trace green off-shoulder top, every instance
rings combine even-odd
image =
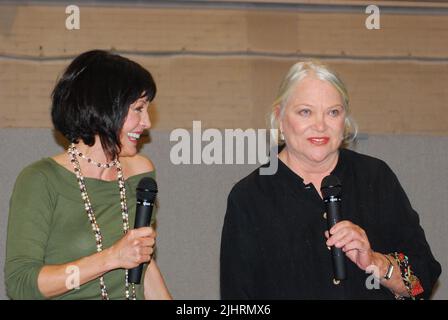
[[[96,250],[96,243],[90,223],[86,213],[75,174],[68,170],[51,158],[43,158],[22,170],[16,181],[10,201],[5,268],[5,282],[8,295],[13,299],[45,299],[37,287],[37,276],[44,265],[64,264],[94,254]],[[103,249],[110,247],[123,236],[123,230],[118,181],[106,181],[93,178],[85,178],[86,188],[99,226],[103,237]],[[110,299],[125,299],[125,269],[116,269],[105,274],[104,278]],[[101,299],[99,279],[95,279],[53,299]],[[142,177],[154,177],[156,172],[152,171],[129,177],[125,182],[130,227],[134,226],[136,203],[136,186]],[[143,275],[141,285],[136,285],[137,299],[143,299]],[[69,269],[67,273],[68,277],[75,270]],[[154,222],[155,211],[151,222]]]

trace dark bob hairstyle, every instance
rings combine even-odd
[[[111,159],[115,159],[121,151],[121,145],[119,136],[128,112],[129,106],[138,99],[144,97],[152,101],[156,94],[156,85],[150,73],[137,63],[121,56],[100,50],[94,50],[83,53],[74,59],[67,68],[55,87],[52,94],[52,107],[51,114],[54,127],[59,131],[71,142],[77,143],[80,139],[89,146],[93,146],[95,142],[95,135],[99,136],[104,151]]]

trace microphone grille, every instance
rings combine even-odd
[[[137,199],[146,200],[152,202],[153,202],[156,196],[158,191],[156,182],[153,178],[149,177],[145,177],[140,180],[136,189],[137,197]]]
[[[323,198],[326,198],[332,196],[340,196],[341,191],[342,187],[340,182],[337,176],[333,175],[328,175],[322,180],[321,185],[321,190]]]

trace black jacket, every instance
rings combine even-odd
[[[226,299],[394,299],[393,295],[387,288],[367,289],[366,282],[368,275],[346,258],[347,278],[338,285],[334,285],[331,253],[326,246],[324,232],[328,228],[324,216],[324,204],[313,185],[305,185],[302,179],[279,160],[277,173],[269,176],[259,175],[258,169],[236,184],[230,192],[222,234],[220,267],[221,281],[221,298]],[[440,264],[434,259],[420,224],[418,215],[413,209],[395,174],[383,161],[342,148],[336,168],[331,172],[340,179],[342,186],[342,214],[344,220],[349,220],[365,230],[373,250],[382,253],[401,252],[409,256],[409,262],[415,274],[420,280],[424,289],[422,297],[428,298],[441,272]]]

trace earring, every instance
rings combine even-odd
[[[284,131],[280,131],[280,140],[285,141],[285,138],[283,132]]]

